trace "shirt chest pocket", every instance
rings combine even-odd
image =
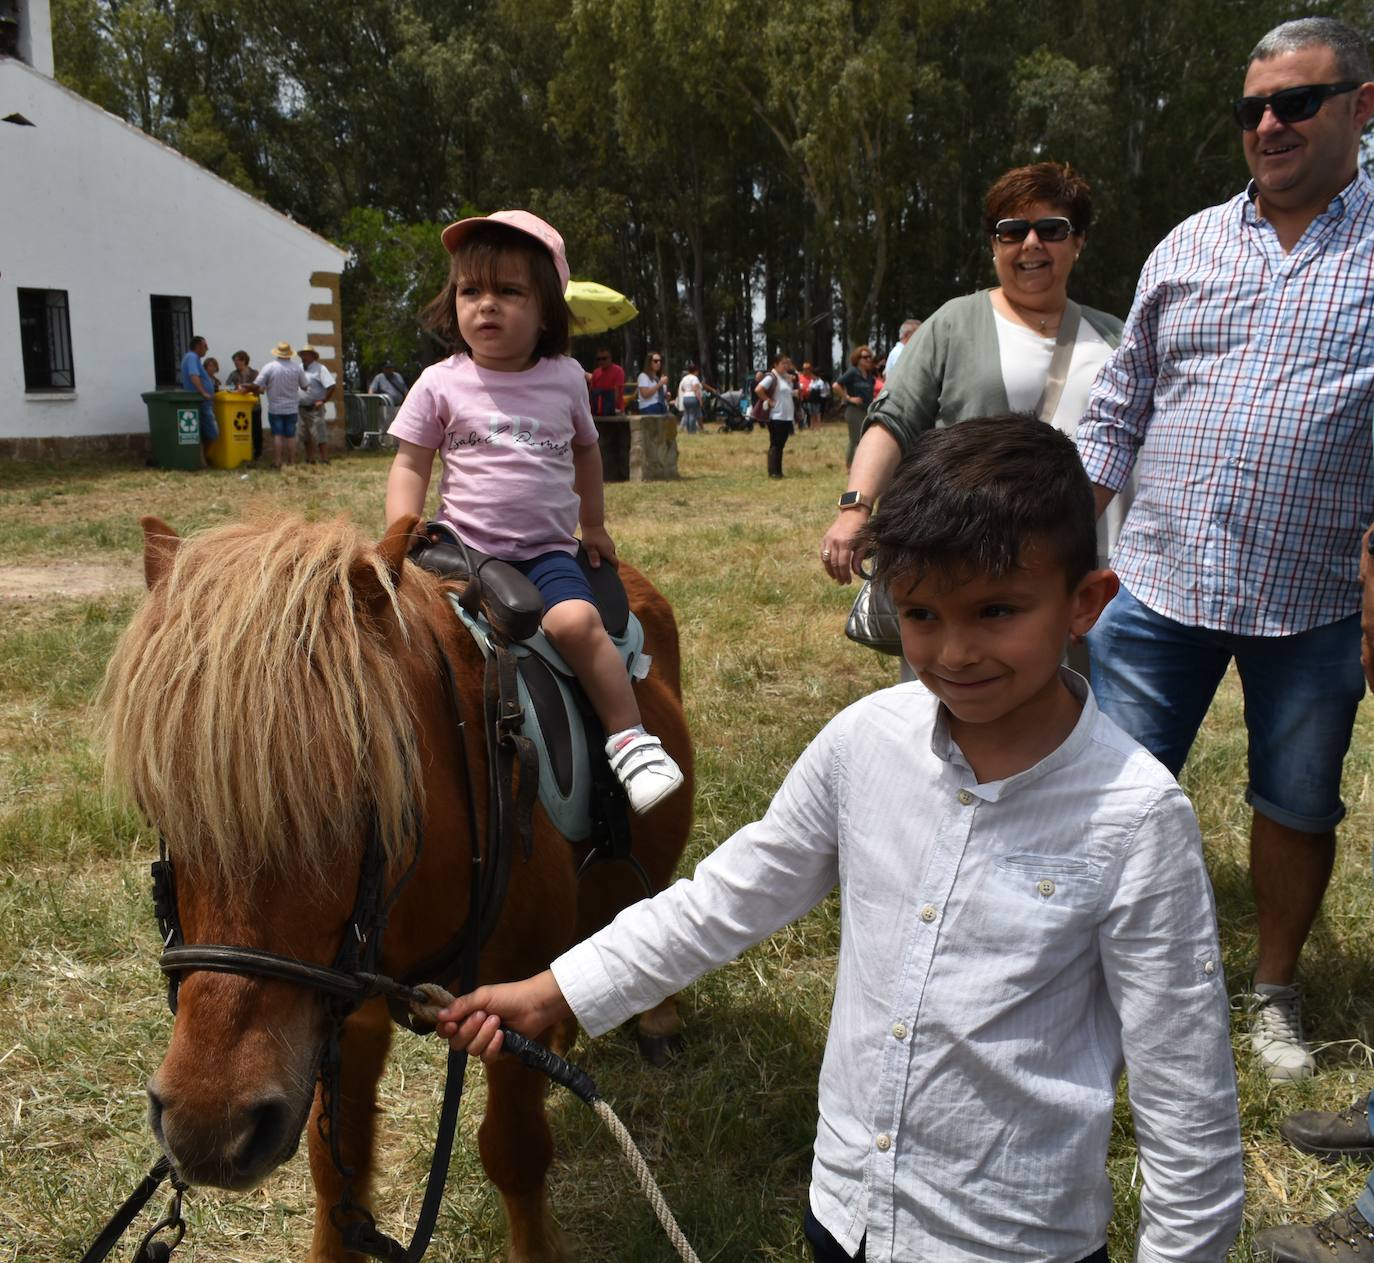
[[[1002,856],[996,860],[994,875],[997,902],[1013,916],[1074,920],[1095,912],[1102,894],[1101,875],[1097,867],[1083,859],[1023,853]]]

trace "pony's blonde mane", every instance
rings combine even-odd
[[[383,846],[392,857],[405,850],[412,838],[419,786],[414,719],[403,666],[384,635],[389,620],[406,636],[406,627],[388,567],[370,542],[344,520],[310,525],[295,517],[215,528],[181,542],[167,576],[151,591],[122,636],[107,670],[103,691],[107,784],[127,788],[175,855],[235,883],[263,870],[326,872],[334,859],[355,848],[374,813]]]

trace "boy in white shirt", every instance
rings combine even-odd
[[[1221,1261],[1239,1228],[1244,1186],[1227,1004],[1211,892],[1192,808],[1170,774],[1099,712],[1085,680],[1059,666],[1067,641],[1083,637],[1118,588],[1112,571],[1097,568],[1093,493],[1070,439],[1029,416],[981,418],[923,434],[860,540],[902,615],[904,653],[920,680],[865,697],[832,720],[797,761],[763,819],[742,829],[699,865],[694,876],[639,904],[526,982],[482,987],[445,1010],[439,1034],[489,1060],[500,1054],[500,1022],[539,1038],[570,1013],[593,1035],[609,1030],[802,915],[839,884],[842,932],[836,991],[819,1089],[819,1119],[805,1232],[817,1262],[910,1260],[1104,1263],[1112,1193],[1104,1170],[1117,1080],[1127,1070],[1142,1176],[1138,1261]]]

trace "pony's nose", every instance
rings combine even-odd
[[[179,1172],[190,1182],[234,1189],[249,1188],[293,1153],[298,1137],[292,1133],[296,1124],[290,1103],[283,1094],[266,1093],[254,1101],[216,1111],[213,1120],[197,1117],[193,1108],[178,1108],[176,1101],[169,1101],[154,1079],[148,1084],[149,1120],[154,1135]]]
[[[239,1144],[229,1156],[234,1170],[246,1176],[253,1177],[280,1162],[282,1150],[294,1139],[287,1134],[291,1123],[289,1108],[283,1097],[272,1095],[245,1109]]]

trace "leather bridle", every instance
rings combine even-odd
[[[324,966],[256,948],[224,944],[184,943],[178,915],[174,871],[165,846],[152,866],[154,905],[164,945],[160,966],[168,978],[168,1004],[175,1015],[181,975],[195,971],[223,972],[287,982],[323,994],[331,1023],[318,1066],[323,1106],[318,1125],[345,1188],[329,1214],[347,1249],[394,1263],[418,1263],[428,1246],[440,1206],[452,1150],[467,1055],[449,1050],[439,1124],[426,1192],[409,1247],[380,1231],[369,1211],[353,1198],[350,1182],[355,1173],[345,1162],[338,1142],[341,1065],[340,1039],[346,1018],[370,997],[385,996],[397,1021],[421,1031],[409,1014],[410,1006],[427,1002],[422,983],[451,980],[455,965],[463,993],[476,987],[480,950],[497,919],[509,869],[511,834],[516,813],[509,809],[510,785],[500,783],[512,760],[498,760],[498,742],[507,735],[499,718],[487,713],[491,806],[486,863],[482,851],[463,711],[452,665],[435,633],[436,658],[457,741],[459,769],[466,792],[470,898],[467,918],[446,949],[398,981],[375,972],[390,912],[419,861],[424,841],[418,815],[413,822],[414,844],[410,861],[389,891],[384,890],[387,863],[374,816],[364,848],[355,903],[333,964]],[[172,1169],[164,1156],[111,1220],[81,1263],[100,1263]],[[167,1259],[185,1231],[179,1204],[186,1185],[172,1176],[177,1193],[169,1214],[143,1240],[136,1260]],[[176,1233],[171,1243],[151,1240],[162,1229]]]

